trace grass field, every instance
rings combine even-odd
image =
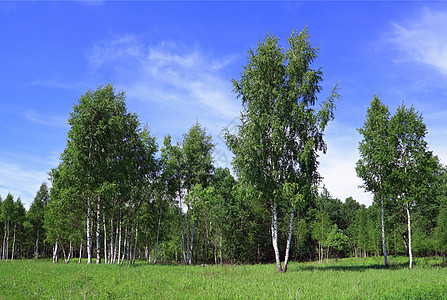
[[[47,260],[19,260],[12,262],[0,262],[0,299],[124,299],[195,299],[200,298],[223,299],[390,299],[447,299],[447,269],[439,266],[441,261],[436,258],[416,258],[414,270],[408,270],[408,258],[390,257],[391,268],[387,269],[382,268],[383,260],[379,258],[353,259],[345,259],[322,264],[314,263],[291,263],[288,272],[284,274],[277,273],[274,265],[210,266],[195,266],[149,265],[142,263],[133,266],[95,265],[78,264],[74,262],[67,265],[62,263],[54,264]]]

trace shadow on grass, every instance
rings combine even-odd
[[[370,264],[364,265],[360,264],[346,265],[342,264],[338,265],[333,263],[329,264],[307,265],[299,266],[289,270],[289,272],[312,271],[344,271],[363,272],[369,270],[397,270],[404,269],[409,267],[409,263],[391,263],[387,269],[384,264]]]

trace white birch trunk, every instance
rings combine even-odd
[[[97,209],[96,228],[96,251],[97,257],[96,264],[100,264],[101,262],[101,256],[100,237],[100,229],[101,225],[100,212],[101,207],[100,200],[101,200],[99,194],[98,196],[97,205]]]
[[[131,254],[132,244],[133,230],[133,226],[132,224],[131,230],[128,234],[127,242],[128,242],[127,246],[126,257],[126,263],[128,266],[131,260]]]
[[[6,261],[8,260],[9,256],[9,236],[10,222],[8,221],[7,231],[6,244]]]
[[[323,260],[322,247],[322,242],[320,241],[319,240],[318,247],[319,263],[321,264]]]
[[[13,242],[12,249],[11,261],[15,260],[14,259],[15,249],[16,231],[16,224],[14,224]]]
[[[381,203],[381,220],[382,238],[382,244],[384,259],[385,267],[387,268],[389,267],[386,248],[385,234],[384,215],[384,209],[383,198],[381,195],[380,199]]]
[[[289,256],[290,250],[291,241],[293,230],[294,213],[294,209],[292,206],[290,220],[288,237],[286,247],[286,251],[284,265],[283,272],[286,272],[288,267]]]
[[[149,251],[147,243],[147,242],[146,240],[145,249],[145,255],[146,261],[149,265]]]
[[[73,250],[72,243],[72,242],[70,239],[69,246],[69,252],[67,257],[66,254],[64,247],[62,245],[64,256],[64,260],[66,265],[67,264],[70,262]]]
[[[157,232],[156,245],[154,259],[154,264],[156,264],[157,260],[158,253],[159,241],[159,236],[161,224],[162,210],[162,208],[160,204],[160,209],[159,216]]]
[[[108,262],[107,249],[107,234],[106,225],[105,214],[103,214],[103,219],[104,235],[104,262],[106,265],[109,261]]]
[[[139,214],[138,214],[136,227],[135,232],[135,242],[133,254],[132,259],[132,264],[136,263],[135,262],[136,255],[136,251],[138,243],[138,235],[139,219]]]
[[[181,208],[180,209],[180,220],[181,228],[182,246],[182,252],[185,265],[187,264],[187,258],[185,248],[184,233],[183,218]]]
[[[4,227],[4,236],[2,248],[2,260],[5,261],[6,247],[6,243],[7,227],[7,220],[5,220]]]
[[[123,252],[122,256],[121,261],[119,264],[121,265],[123,262],[125,256],[127,244],[127,232],[128,228],[126,224],[126,227],[124,237],[123,248]]]
[[[57,238],[53,249],[53,263],[57,263],[58,261],[57,253],[58,249],[58,240]]]
[[[220,264],[221,266],[223,262],[222,261],[222,232],[220,235],[220,243],[219,247],[220,245],[220,249],[219,252],[220,250],[219,256],[220,254]]]
[[[187,223],[186,238],[186,248],[187,254],[186,252],[187,261],[186,265],[190,265],[191,258],[190,245],[191,244],[190,237],[190,229],[189,214],[186,215],[187,219]]]
[[[37,236],[35,244],[35,250],[34,257],[36,261],[38,259],[38,255],[39,239],[39,229],[37,229]]]
[[[410,261],[409,262],[409,268],[412,269],[413,263],[412,249],[411,230],[411,225],[410,212],[409,207],[407,202],[405,205],[405,207],[407,215],[408,236],[408,249]]]
[[[91,222],[90,218],[91,212],[91,207],[90,196],[88,196],[88,200],[87,219],[87,254],[88,258],[87,263],[90,264],[92,263],[92,250],[91,231]]]
[[[118,248],[118,264],[120,264],[121,253],[121,249],[122,233],[122,218],[121,209],[120,212],[119,227],[119,231]]]
[[[81,240],[79,253],[79,257],[78,264],[82,263],[81,262],[82,254],[82,238]]]
[[[277,236],[278,236],[277,214],[277,210],[275,202],[272,206],[272,216],[271,225],[272,243],[274,250],[277,269],[278,272],[282,272],[282,268],[279,253]]]
[[[119,226],[117,222],[116,230],[116,234],[114,246],[113,255],[112,263],[115,264],[116,262],[117,251],[119,240],[118,241],[119,235]]]
[[[218,249],[218,237],[217,235],[214,239],[213,251],[214,257],[214,264],[217,265],[218,263],[217,255]]]
[[[194,233],[195,229],[194,224],[191,224],[191,232],[190,245],[190,249],[189,253],[190,253],[189,261],[189,265],[192,265],[193,258],[193,254],[194,250],[193,252],[194,238]]]
[[[113,238],[114,234],[113,219],[113,213],[112,215],[110,225],[111,226],[110,237],[110,245],[109,260],[109,264],[110,264],[114,263],[113,259],[114,247]]]
[[[163,264],[163,243],[161,243],[160,246],[160,251],[161,253],[160,252],[161,256],[161,264]]]

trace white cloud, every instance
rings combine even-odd
[[[4,200],[9,192],[14,196],[14,200],[20,197],[26,208],[28,209],[34,198],[41,184],[47,180],[48,176],[47,172],[35,170],[26,170],[22,167],[16,164],[6,163],[0,161],[0,195]]]
[[[446,33],[447,23],[447,12],[443,11],[433,11],[426,8],[422,11],[421,15],[413,19],[405,25],[393,23],[393,29],[391,41],[404,55],[403,60],[415,60],[429,65],[434,67],[442,73],[447,75],[447,37]]]
[[[170,41],[161,42],[156,46],[146,45],[142,39],[130,35],[113,40],[100,42],[93,46],[87,54],[92,66],[98,68],[110,66],[114,66],[116,78],[129,97],[134,97],[147,103],[162,103],[168,106],[188,106],[187,112],[193,105],[196,118],[202,115],[215,115],[221,118],[232,118],[239,113],[239,107],[231,91],[231,83],[229,78],[223,78],[220,73],[232,62],[232,57],[213,59],[200,50],[199,46],[185,47]]]
[[[334,121],[327,129],[325,136],[325,140],[328,147],[327,154],[320,157],[320,161],[319,172],[324,178],[322,182],[333,197],[338,198],[343,201],[347,198],[351,197],[360,203],[367,206],[371,205],[373,199],[372,194],[363,192],[365,189],[358,187],[362,185],[362,180],[357,177],[355,169],[357,160],[359,159],[358,150],[358,144],[361,138],[355,129],[344,126]]]
[[[22,113],[26,119],[37,124],[43,125],[51,127],[55,127],[65,129],[69,128],[68,127],[67,118],[64,116],[57,115],[48,117],[43,116],[38,113],[34,110],[33,109],[29,109]]]
[[[235,60],[235,56],[217,57],[208,54],[197,45],[187,46],[171,41],[162,41],[156,44],[147,42],[144,38],[133,35],[129,35],[111,40],[102,41],[93,46],[87,53],[87,57],[96,73],[102,73],[106,70],[111,73],[118,89],[126,91],[129,109],[137,112],[142,122],[147,122],[153,133],[157,135],[160,143],[163,136],[169,133],[173,136],[174,140],[181,139],[182,136],[195,121],[199,121],[213,137],[216,144],[215,154],[216,164],[225,167],[230,167],[231,154],[229,153],[221,136],[222,129],[238,116],[240,111],[240,101],[235,100],[230,79],[225,74]]]

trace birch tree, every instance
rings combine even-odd
[[[214,167],[213,163],[212,154],[215,145],[211,141],[211,136],[206,133],[206,129],[202,127],[200,123],[196,122],[183,137],[181,152],[182,157],[181,166],[182,189],[185,195],[189,194],[193,187],[199,184],[206,188],[211,182]],[[194,238],[195,227],[193,222],[190,222],[190,217],[194,208],[193,201],[188,201],[184,203],[187,205],[188,211],[186,215],[187,227],[186,241],[187,247],[187,262],[190,266],[193,262]]]
[[[366,118],[363,127],[357,130],[364,137],[359,145],[360,160],[358,160],[356,168],[357,175],[363,180],[365,190],[371,192],[375,195],[374,200],[378,200],[380,204],[381,210],[382,246],[385,267],[389,266],[388,262],[385,236],[384,201],[386,194],[386,190],[389,180],[392,168],[392,147],[390,144],[390,140],[388,128],[390,119],[390,114],[387,106],[381,103],[380,99],[375,95],[368,109]]]
[[[27,213],[27,218],[32,227],[35,238],[34,244],[34,259],[38,259],[39,251],[39,244],[41,239],[45,236],[44,227],[44,221],[45,207],[47,206],[49,198],[49,192],[47,184],[43,183],[40,188],[35,197],[33,202],[30,207],[29,211]]]
[[[15,208],[13,196],[9,193],[2,203],[2,208],[1,215],[0,217],[4,225],[4,231],[2,253],[2,259],[3,261],[7,261],[9,257],[10,239],[10,234],[11,226]]]
[[[433,186],[437,167],[439,165],[437,160],[428,149],[427,143],[425,137],[427,130],[421,114],[417,113],[413,107],[408,108],[403,105],[399,106],[395,115],[391,118],[389,129],[393,154],[392,184],[391,188],[396,202],[404,208],[407,217],[408,247],[408,252],[410,261],[409,268],[411,269],[413,265],[412,241],[411,226],[411,216],[413,208],[423,197],[431,186]]]
[[[26,209],[21,201],[20,196],[14,203],[14,210],[13,212],[11,224],[13,225],[13,240],[11,252],[11,260],[13,261],[15,256],[17,255],[17,250],[20,250],[21,246],[21,243],[17,243],[21,240],[21,235],[23,235],[24,231],[23,224],[25,220],[26,213]]]
[[[237,128],[237,134],[231,134],[227,131],[225,136],[228,147],[234,154],[233,164],[240,179],[255,188],[263,199],[263,205],[270,210],[271,218],[271,237],[278,272],[283,271],[278,246],[278,204],[284,202],[288,203],[290,214],[290,232],[293,232],[293,222],[296,209],[299,201],[307,201],[311,194],[310,189],[319,182],[320,176],[317,171],[319,152],[326,153],[326,145],[323,139],[323,133],[329,121],[333,119],[333,112],[338,95],[336,86],[328,98],[317,106],[317,97],[322,89],[320,84],[323,78],[323,70],[310,68],[317,57],[318,49],[311,46],[307,27],[301,33],[294,31],[288,39],[289,48],[285,49],[278,45],[279,39],[272,35],[267,35],[264,40],[259,42],[258,47],[248,51],[248,62],[239,80],[233,80],[234,92],[242,102],[241,123]],[[286,272],[289,247],[286,246],[284,270]],[[285,199],[284,194],[289,197],[292,190],[294,194],[293,198]],[[290,245],[291,233],[286,244]],[[284,193],[286,186],[288,191]]]
[[[121,183],[128,187],[127,191],[128,199],[132,198],[135,192],[133,188],[136,183],[142,183],[146,166],[145,162],[147,158],[143,138],[139,132],[139,122],[136,115],[128,112],[125,103],[125,92],[116,92],[112,84],[100,86],[94,91],[89,91],[84,94],[75,105],[68,121],[71,128],[68,134],[67,147],[61,158],[74,175],[79,192],[85,200],[86,214],[86,234],[88,263],[92,263],[93,236],[92,231],[92,222],[96,211],[96,235],[97,263],[101,263],[101,227],[104,202],[103,195],[109,191],[109,187],[114,183]]]
[[[447,243],[447,206],[445,203],[441,208],[439,213],[436,219],[436,226],[434,230],[435,248],[438,252],[439,251],[443,258],[443,265],[446,266]]]

